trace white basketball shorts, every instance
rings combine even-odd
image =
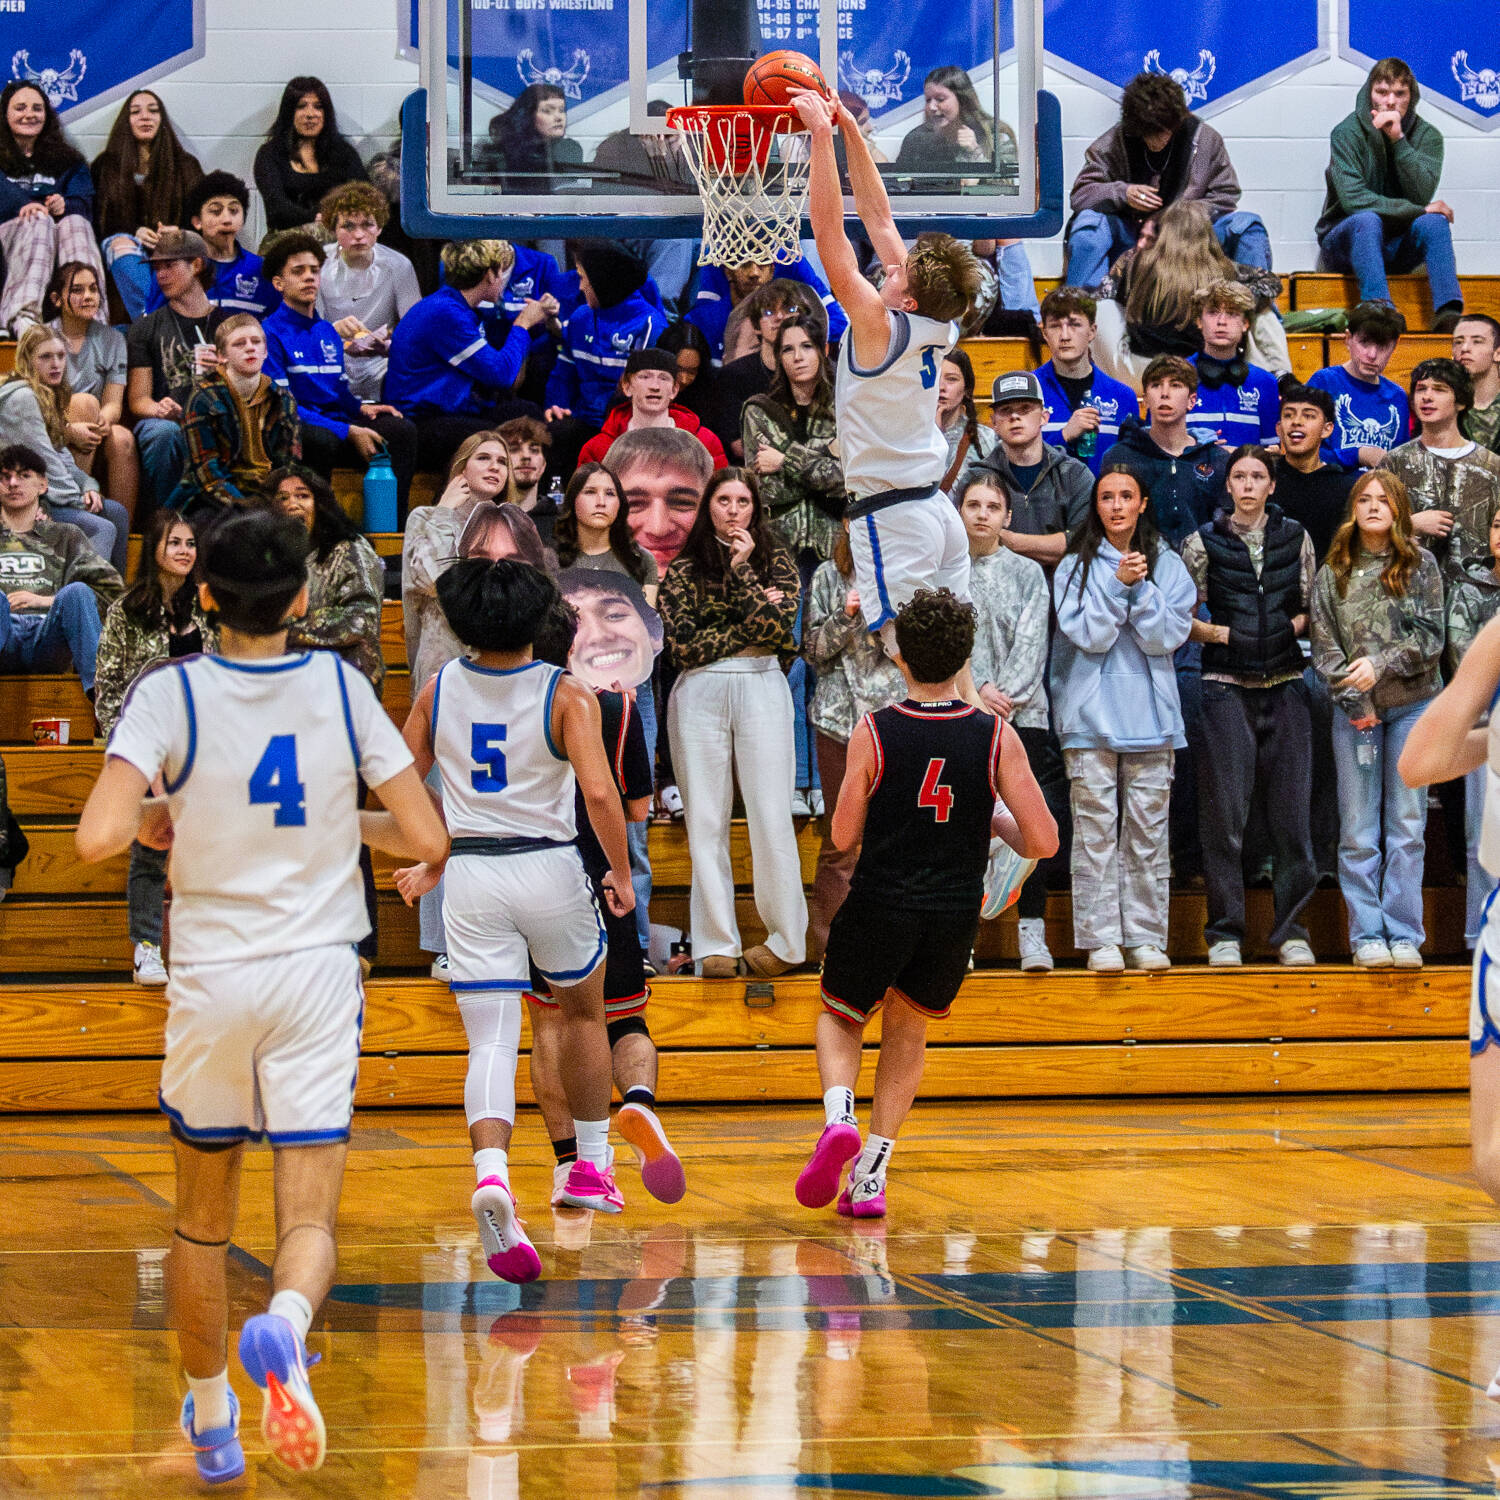
[[[946,588],[962,600],[970,599],[970,567],[967,535],[956,509],[945,495],[936,492],[933,498],[903,501],[851,519],[849,536],[862,615],[871,631],[879,631],[918,591]]]
[[[572,845],[497,856],[462,854],[451,857],[445,870],[443,910],[450,966],[450,988],[457,994],[478,990],[529,990],[531,982],[528,956],[549,983],[565,986],[580,982],[605,960],[606,933],[581,857]]]
[[[172,964],[167,994],[169,1005],[159,1101],[177,1133],[191,1144],[214,1145],[264,1138],[277,1147],[339,1142],[348,1139],[360,1044],[364,994],[356,949],[345,943],[251,960],[211,964]]]

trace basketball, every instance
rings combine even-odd
[[[743,96],[747,105],[785,105],[789,103],[790,89],[804,89],[828,95],[828,85],[818,66],[810,57],[792,50],[778,50],[766,54],[755,61],[745,77]]]

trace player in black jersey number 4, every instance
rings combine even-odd
[[[964,703],[954,681],[973,648],[974,610],[945,590],[919,592],[895,617],[895,638],[910,696],[904,702],[865,716],[852,738],[831,832],[838,848],[861,847],[848,896],[832,922],[824,959],[817,1051],[827,1124],[795,1188],[803,1207],[824,1207],[838,1195],[838,1212],[856,1217],[883,1216],[885,1175],[896,1136],[912,1104],[923,1073],[927,1020],[946,1016],[963,980],[976,935],[992,831],[1025,858],[1048,858],[1058,847],[1057,827],[1029,767],[1022,741],[998,718]],[[869,1134],[862,1148],[852,1093],[860,1067],[863,1028],[874,1011],[886,1003]],[[844,1165],[856,1156],[846,1189],[838,1193]]]

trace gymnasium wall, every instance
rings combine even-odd
[[[206,165],[227,167],[249,177],[254,152],[271,118],[283,82],[294,73],[315,73],[329,83],[345,130],[367,156],[394,137],[400,101],[417,83],[417,66],[396,56],[396,0],[205,0],[207,33],[205,56],[156,84],[181,129]],[[1269,226],[1279,269],[1312,268],[1316,249],[1311,230],[1321,206],[1328,131],[1350,109],[1364,69],[1331,58],[1214,117],[1213,123],[1226,138],[1245,192],[1244,206],[1259,211]],[[1460,271],[1500,273],[1500,139],[1428,106],[1424,113],[1445,132],[1448,153],[1440,192],[1458,214],[1454,231]],[[1051,71],[1046,81],[1062,100],[1067,181],[1077,173],[1087,143],[1114,121],[1118,109],[1108,98]],[[90,157],[100,148],[117,105],[73,120],[69,128]],[[1054,274],[1061,268],[1060,240],[1031,247],[1036,274]],[[1331,36],[1336,33],[1338,0],[1327,0]]]

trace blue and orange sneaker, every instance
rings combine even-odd
[[[653,1111],[637,1103],[625,1103],[616,1114],[615,1127],[637,1155],[643,1185],[652,1197],[665,1204],[675,1204],[685,1196],[685,1175],[681,1161],[671,1146],[658,1117]]]
[[[325,1423],[309,1387],[306,1349],[290,1323],[281,1316],[268,1313],[249,1318],[239,1339],[239,1357],[249,1377],[265,1392],[261,1428],[269,1449],[285,1466],[295,1472],[313,1471],[322,1465],[326,1451]]]
[[[489,1269],[502,1280],[518,1284],[530,1282],[540,1277],[541,1263],[538,1254],[520,1222],[513,1193],[508,1184],[499,1177],[490,1176],[477,1186],[471,1199],[471,1208],[478,1226],[481,1243]]]
[[[810,1159],[797,1179],[795,1193],[798,1203],[807,1208],[825,1207],[837,1197],[844,1166],[859,1153],[861,1146],[860,1131],[855,1123],[841,1121],[827,1126],[822,1133]]]
[[[851,1178],[838,1200],[836,1211],[841,1215],[856,1218],[880,1218],[886,1215],[885,1188],[884,1179],[872,1175],[857,1179]]]
[[[193,1449],[199,1477],[207,1484],[222,1484],[241,1477],[245,1471],[245,1459],[238,1435],[240,1409],[237,1397],[231,1388],[229,1394],[230,1420],[227,1425],[198,1432],[194,1432],[194,1401],[191,1392],[184,1398],[179,1424]]]

